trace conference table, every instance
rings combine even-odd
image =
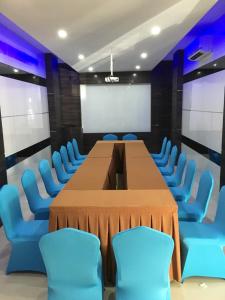
[[[137,226],[147,226],[171,235],[174,241],[174,250],[170,270],[170,276],[171,280],[181,281],[180,244],[177,205],[162,176],[150,155],[143,141],[139,140],[137,141],[98,141],[89,153],[87,158],[82,165],[76,172],[54,200],[50,207],[49,231],[54,231],[63,228],[70,227],[75,228],[89,232],[98,236],[101,242],[101,250],[103,259],[104,277],[106,283],[113,283],[115,276],[115,261],[112,249],[112,237],[119,232]]]

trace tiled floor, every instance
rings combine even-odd
[[[2,227],[0,230],[0,300],[24,300],[28,299],[39,300],[47,300],[47,280],[46,276],[39,274],[22,273],[5,275],[5,270],[10,249],[9,244],[5,237]],[[171,287],[171,300],[225,300],[225,281],[220,279],[200,278],[192,278],[186,280],[183,285],[176,282],[172,282]],[[27,220],[31,217],[25,196],[21,200],[24,216]],[[114,292],[114,288],[106,288],[105,295],[105,300],[115,300]],[[42,184],[39,184],[41,191],[45,190],[44,189]]]

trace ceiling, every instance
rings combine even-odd
[[[150,70],[160,62],[181,39],[199,20],[216,2],[216,0],[130,0],[123,1],[119,0],[46,0],[0,0],[0,11],[24,30],[53,52],[60,58],[78,71],[82,72],[86,72],[89,66],[93,66],[94,71],[109,71],[109,56],[111,52],[114,54],[115,71],[130,71],[135,70],[135,65],[140,65],[142,70]],[[57,30],[62,28],[68,32],[68,38],[62,40],[57,37]],[[160,26],[162,31],[160,35],[156,36],[152,36],[150,32],[151,28],[156,25]],[[141,59],[140,54],[147,51],[148,55],[147,59]],[[81,61],[78,60],[78,54],[85,54],[85,59]]]

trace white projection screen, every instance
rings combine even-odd
[[[81,101],[82,121],[83,133],[98,133],[121,132],[151,132],[151,84],[136,84],[132,85],[124,84],[117,84],[115,85],[81,85]]]

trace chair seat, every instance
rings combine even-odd
[[[188,202],[187,201],[190,197],[190,195],[183,189],[179,187],[170,187],[170,189],[176,201],[184,202]]]
[[[44,199],[40,199],[40,201],[38,203],[37,211],[39,212],[46,211],[44,210],[49,209],[49,207],[53,201],[54,199],[51,197]]]
[[[60,183],[58,184],[56,185],[58,186],[55,186],[54,190],[51,191],[51,195],[52,197],[56,197],[63,188],[65,185]],[[50,195],[50,192],[49,193]]]
[[[178,202],[178,214],[179,220],[188,221],[194,221],[201,222],[203,215],[203,213],[198,203],[188,204],[189,203]]]
[[[190,241],[194,243],[200,243],[202,244],[211,242],[213,243],[217,241],[215,240],[223,240],[225,244],[225,234],[217,227],[214,224],[191,222],[180,221],[182,222],[179,222],[179,227],[181,240],[186,241],[186,242]]]
[[[169,166],[170,167],[159,167],[159,169],[160,171],[163,176],[169,176],[173,174],[173,168]]]
[[[39,240],[41,236],[48,233],[48,229],[49,223],[47,220],[33,220],[29,221],[22,221],[17,225],[15,233],[16,234],[15,238],[18,239],[35,240]]]
[[[173,175],[171,176],[164,176],[164,178],[166,182],[169,187],[176,187],[177,185],[177,181],[175,176]]]

